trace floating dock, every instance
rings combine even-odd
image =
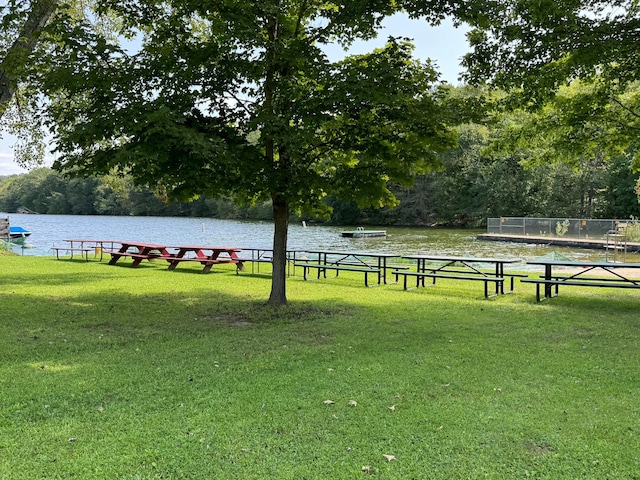
[[[361,227],[353,231],[345,231],[341,233],[341,237],[357,238],[378,237],[386,237],[386,231],[382,230],[366,230]]]

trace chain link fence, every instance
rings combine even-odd
[[[626,242],[640,242],[640,220],[632,217],[628,220],[606,219],[545,218],[515,217],[500,217],[498,218],[489,218],[487,222],[487,233],[494,234],[559,238],[604,239],[610,234],[624,235]]]

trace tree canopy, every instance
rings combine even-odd
[[[576,78],[591,79],[598,77],[610,88],[623,88],[628,84],[640,79],[640,59],[637,53],[637,46],[640,41],[640,5],[637,0],[500,0],[484,2],[479,12],[465,19],[476,27],[469,35],[472,52],[466,56],[464,64],[468,67],[467,78],[474,81],[487,80],[506,90],[521,89],[529,100],[540,102],[552,96],[561,85]]]
[[[171,199],[226,193],[248,202],[270,199],[274,209],[274,271],[270,303],[286,303],[285,264],[287,222],[291,211],[318,211],[327,208],[323,200],[328,194],[374,206],[393,205],[398,201],[388,187],[390,181],[409,186],[415,176],[439,164],[436,153],[455,145],[455,132],[451,129],[455,109],[444,107],[450,101],[431,64],[412,59],[412,46],[404,38],[390,38],[384,48],[331,63],[321,47],[331,42],[347,47],[354,39],[374,37],[383,18],[399,10],[401,5],[387,2],[247,1],[234,2],[175,0],[143,0],[131,2],[99,1],[99,12],[119,18],[119,38],[129,41],[116,43],[88,25],[57,24],[67,38],[54,47],[46,64],[51,67],[42,75],[46,93],[54,100],[49,108],[59,156],[56,167],[79,174],[125,172],[141,184],[154,185]],[[445,9],[431,10],[433,20]]]
[[[608,158],[615,158],[624,151],[633,156],[636,171],[640,170],[640,158],[637,154],[637,141],[640,124],[640,98],[637,93],[640,79],[640,58],[637,47],[640,42],[640,3],[636,0],[507,0],[484,2],[480,9],[464,18],[475,27],[468,35],[472,50],[465,58],[466,78],[473,82],[487,82],[509,93],[504,105],[510,110],[516,106],[541,111],[537,122],[519,130],[528,130],[527,138],[544,135],[554,146],[546,151],[546,159],[568,158],[574,164],[578,161],[598,162]]]

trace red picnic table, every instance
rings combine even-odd
[[[120,248],[117,250],[112,250],[105,252],[111,254],[110,265],[115,265],[121,257],[129,257],[133,259],[132,267],[136,267],[144,260],[152,260],[160,258],[165,258],[171,256],[166,245],[146,243],[126,241],[114,241],[115,244],[120,244]]]
[[[237,247],[215,246],[202,246],[186,245],[188,246],[169,247],[178,250],[177,253],[173,253],[164,258],[169,262],[168,270],[175,270],[178,264],[183,261],[200,262],[203,266],[202,273],[208,273],[213,265],[218,264],[232,263],[236,265],[238,269],[242,267],[243,263],[237,254],[242,249]]]
[[[242,248],[222,246],[202,246],[196,245],[176,246],[126,241],[116,241],[121,247],[117,250],[108,251],[112,257],[108,264],[115,265],[121,257],[130,257],[133,261],[131,267],[137,267],[145,259],[150,261],[158,259],[165,260],[169,263],[168,270],[174,270],[180,262],[200,262],[203,266],[202,273],[208,273],[213,265],[218,264],[231,263],[236,264],[238,269],[242,267],[242,261],[237,254]]]

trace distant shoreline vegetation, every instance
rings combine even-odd
[[[401,203],[395,208],[359,208],[355,203],[329,197],[326,202],[333,209],[330,219],[310,216],[293,216],[292,221],[333,225],[428,226],[477,228],[486,226],[486,219],[491,217],[512,216],[546,217],[551,212],[558,217],[595,218],[621,218],[640,217],[640,204],[634,190],[635,180],[629,160],[623,157],[612,161],[599,173],[597,181],[599,188],[585,183],[585,174],[561,163],[525,167],[514,161],[507,168],[496,168],[496,164],[479,159],[472,164],[468,164],[468,152],[449,152],[443,159],[446,170],[417,177],[413,188],[390,185],[390,189]],[[273,219],[270,201],[254,205],[238,205],[229,198],[200,198],[190,202],[164,202],[153,190],[133,185],[132,179],[113,176],[69,178],[49,168],[42,167],[25,174],[0,177],[0,211],[12,213],[137,216],[174,216],[266,221]]]

